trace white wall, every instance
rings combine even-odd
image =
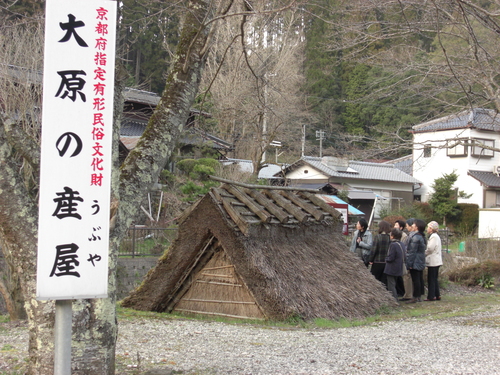
[[[478,238],[500,238],[500,209],[479,209],[479,215]]]
[[[480,183],[475,179],[467,175],[468,170],[476,170],[489,172],[493,170],[493,166],[500,164],[500,152],[495,152],[493,158],[480,158],[476,156],[472,156],[469,149],[468,156],[458,157],[451,157],[447,156],[447,149],[445,140],[457,137],[464,138],[476,138],[497,139],[495,146],[500,147],[500,140],[496,133],[482,132],[470,128],[462,129],[441,131],[437,132],[419,133],[414,134],[413,158],[414,162],[413,169],[413,176],[422,182],[423,186],[419,189],[414,191],[416,195],[421,195],[421,199],[424,203],[429,200],[433,192],[431,186],[437,178],[455,171],[459,177],[454,187],[458,187],[462,191],[468,194],[472,194],[471,198],[467,199],[459,199],[458,203],[472,203],[483,207],[483,189]],[[429,144],[432,146],[430,157],[424,157],[424,145]]]
[[[287,178],[290,179],[313,180],[320,180],[325,179],[327,182],[329,177],[312,167],[307,165],[305,166],[301,166],[287,174]]]

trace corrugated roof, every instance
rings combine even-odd
[[[298,162],[291,165],[288,169],[291,169],[299,163],[306,163],[310,165],[330,177],[337,177],[347,179],[375,180],[408,183],[415,184],[420,182],[420,181],[390,164],[373,163],[358,161],[349,161],[349,168],[342,167],[343,170],[338,170],[332,165],[326,165],[323,158],[303,156]]]
[[[469,169],[468,174],[469,175],[477,180],[487,187],[492,188],[500,188],[500,177],[495,174],[496,173],[481,171],[470,170]]]
[[[476,109],[466,111],[432,120],[412,127],[412,133],[419,133],[466,128],[468,127],[488,131],[500,131],[500,115],[494,110],[475,108]]]

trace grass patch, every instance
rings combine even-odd
[[[444,319],[456,317],[467,317],[475,313],[490,311],[500,306],[500,293],[497,289],[487,290],[477,287],[473,289],[463,287],[450,283],[450,293],[446,289],[442,290],[443,297],[441,301],[409,304],[402,302],[399,306],[394,308],[386,307],[380,310],[374,315],[361,319],[351,319],[341,318],[337,320],[331,320],[319,318],[307,322],[298,317],[292,317],[285,321],[271,321],[232,319],[221,317],[213,317],[200,315],[190,316],[178,314],[147,312],[118,307],[118,318],[130,320],[137,319],[152,319],[167,320],[190,319],[211,322],[221,322],[227,324],[236,324],[287,329],[337,329],[371,325],[383,322],[420,319]],[[491,323],[496,326],[500,326],[500,319],[492,321],[490,316]]]

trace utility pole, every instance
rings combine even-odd
[[[322,143],[325,133],[324,131],[320,130],[318,131],[316,131],[316,137],[320,142],[320,151],[319,156],[321,159],[322,155]]]

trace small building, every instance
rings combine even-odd
[[[123,306],[145,311],[169,312],[176,311],[184,313],[242,318],[283,320],[292,317],[299,317],[307,320],[317,318],[335,319],[340,318],[359,318],[375,313],[381,306],[394,304],[394,300],[382,284],[375,280],[359,258],[350,252],[341,232],[342,221],[339,212],[315,195],[315,191],[295,190],[291,188],[242,184],[226,181],[220,188],[214,188],[182,215],[179,221],[178,237],[146,277],[141,286],[122,302]]]
[[[301,159],[289,165],[280,173],[274,177],[281,177],[286,185],[291,186],[310,187],[322,185],[322,190],[325,191],[325,184],[338,191],[345,190],[349,198],[349,203],[367,214],[367,220],[371,217],[379,218],[379,213],[382,208],[398,208],[404,204],[411,204],[414,199],[414,190],[420,186],[420,181],[392,164],[356,161],[332,157],[317,157],[303,156]]]
[[[498,149],[500,142],[500,117],[496,111],[487,109],[475,108],[455,114],[435,119],[412,127],[413,141],[413,176],[422,182],[422,187],[414,192],[424,203],[429,200],[434,192],[432,186],[436,179],[455,171],[458,177],[454,187],[471,196],[467,198],[458,197],[458,203],[464,203],[477,204],[479,208],[500,208],[500,153]]]

